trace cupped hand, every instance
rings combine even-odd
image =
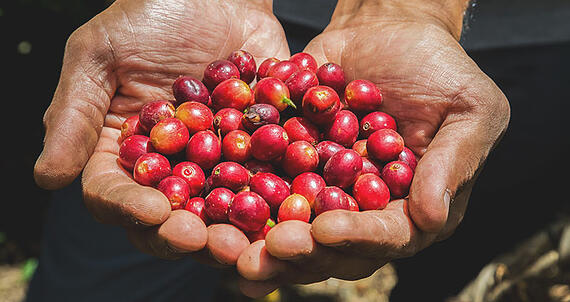
[[[337,7],[331,22],[324,32],[311,41],[305,51],[315,56],[319,63],[336,62],[344,68],[348,80],[365,79],[372,81],[383,91],[382,110],[394,116],[406,144],[420,158],[408,198],[391,201],[384,210],[357,212],[338,210],[322,213],[310,225],[296,220],[280,223],[269,232],[265,241],[254,244],[245,250],[238,261],[238,269],[243,276],[242,291],[252,296],[262,295],[285,283],[311,283],[333,277],[352,280],[367,277],[390,260],[413,255],[436,241],[448,237],[462,220],[474,182],[489,153],[507,128],[510,112],[508,101],[491,79],[484,74],[468,56],[456,40],[459,35],[453,28],[430,17],[409,16],[405,11],[392,15],[383,10],[378,18],[369,7],[346,9]]]
[[[46,132],[43,151],[36,162],[34,174],[38,185],[47,189],[57,189],[69,184],[83,171],[82,183],[85,203],[98,221],[126,226],[130,238],[140,249],[164,258],[173,258],[189,252],[204,250],[199,255],[211,255],[223,264],[234,264],[239,254],[249,243],[245,235],[228,225],[206,227],[197,216],[182,210],[171,212],[169,202],[158,190],[137,184],[117,162],[118,158],[120,127],[125,118],[138,112],[144,103],[159,99],[173,99],[171,89],[173,81],[180,75],[190,75],[200,79],[205,66],[211,61],[227,57],[232,50],[244,49],[252,53],[258,62],[268,57],[286,58],[290,55],[282,28],[272,13],[272,4],[270,0],[208,1],[176,0],[119,0],[74,32],[67,42],[60,80],[53,99],[44,117]]]

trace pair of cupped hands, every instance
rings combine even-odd
[[[82,173],[83,197],[87,207],[99,222],[124,226],[133,245],[143,251],[164,258],[194,257],[200,261],[222,266],[235,266],[241,277],[240,288],[246,295],[261,296],[286,283],[311,283],[333,277],[352,280],[368,276],[392,259],[407,257],[450,235],[461,221],[476,177],[490,151],[505,131],[509,120],[509,104],[500,90],[472,61],[457,42],[461,29],[461,16],[443,13],[443,5],[431,7],[425,5],[431,1],[358,1],[340,0],[327,28],[310,42],[304,51],[314,56],[319,64],[334,62],[342,66],[349,81],[357,78],[370,80],[381,88],[384,98],[381,109],[395,117],[407,145],[420,158],[408,198],[390,202],[384,210],[362,212],[332,211],[320,215],[310,224],[299,221],[281,222],[269,232],[266,239],[250,243],[244,235],[229,225],[206,226],[196,215],[184,210],[171,211],[168,199],[157,190],[137,184],[118,164],[120,126],[126,117],[136,114],[146,102],[161,99],[172,99],[171,84],[180,75],[190,75],[200,79],[205,65],[214,60],[224,58],[233,50],[243,49],[252,53],[258,63],[269,57],[288,59],[290,53],[283,29],[273,14],[271,0],[196,1],[190,0],[119,0],[70,35],[66,46],[61,77],[52,102],[45,114],[45,146],[35,165],[35,179],[39,186],[49,189],[57,189],[69,184]]]

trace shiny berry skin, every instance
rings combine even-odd
[[[346,195],[347,199],[348,197],[349,205],[349,211],[356,211],[356,212],[360,211],[360,209],[357,202],[356,201],[351,195],[347,194]]]
[[[262,172],[269,173],[273,173],[275,172],[275,168],[274,167],[271,163],[257,160],[253,159],[251,159],[244,164],[244,167],[248,169],[253,176],[257,173]]]
[[[276,213],[284,199],[290,195],[290,190],[288,185],[283,179],[276,175],[271,173],[266,173],[260,172],[251,177],[250,182],[250,190],[257,193],[268,203],[272,210]]]
[[[185,102],[178,106],[176,109],[175,117],[180,120],[185,124],[189,131],[190,135],[192,135],[199,131],[211,129],[213,125],[213,114],[209,108],[205,105],[201,103],[195,102]]]
[[[160,181],[166,177],[171,175],[171,167],[169,162],[167,158],[162,155],[158,153],[146,153],[139,157],[136,162],[133,171],[133,176],[136,182],[142,185],[149,186],[156,186]]]
[[[278,223],[289,220],[298,220],[306,222],[309,222],[311,214],[311,208],[309,203],[305,197],[299,194],[292,194],[285,199],[280,206],[278,213],[277,219]]]
[[[201,193],[204,188],[205,184],[205,175],[202,169],[195,163],[186,161],[177,164],[172,170],[172,175],[181,177],[186,181],[189,187],[189,191],[190,197],[197,196]]]
[[[194,198],[190,198],[184,207],[184,210],[186,210],[197,215],[206,225],[210,224],[210,220],[205,211],[205,202],[204,198],[198,197],[192,197]]]
[[[325,137],[329,140],[340,144],[349,149],[355,142],[358,137],[359,131],[359,125],[358,118],[351,111],[347,110],[340,110],[335,116],[334,120],[325,133]]]
[[[236,66],[239,71],[241,80],[248,84],[252,82],[255,78],[257,68],[256,63],[252,55],[248,52],[244,50],[235,50],[228,56],[227,60],[231,62]]]
[[[398,155],[403,151],[404,145],[404,141],[402,137],[395,131],[391,129],[381,129],[371,134],[368,139],[366,147],[368,153],[370,157],[385,162],[397,159]]]
[[[241,192],[235,195],[229,207],[228,212],[229,221],[241,230],[245,232],[250,232],[260,230],[266,225],[267,221],[270,217],[270,209],[268,205],[261,196],[254,192]]]
[[[299,194],[305,197],[309,203],[310,207],[313,208],[316,196],[322,189],[326,187],[326,184],[323,178],[319,175],[315,173],[311,172],[306,172],[301,174],[294,178],[291,184],[291,193]]]
[[[318,66],[316,61],[313,56],[307,53],[302,52],[292,55],[289,59],[289,61],[294,63],[302,70],[308,70],[314,73],[317,71]]]
[[[239,164],[234,162],[222,162],[217,165],[213,168],[211,176],[212,180],[212,188],[221,187],[225,187],[235,192],[248,185],[249,184],[250,176],[249,172],[246,168]]]
[[[319,86],[321,85],[310,88],[305,94],[302,102],[303,116],[318,126],[325,126],[331,123],[340,109],[341,105],[338,94],[331,88],[326,86]]]
[[[256,104],[269,104],[274,106],[280,112],[284,110],[289,106],[296,107],[296,105],[291,101],[289,91],[287,87],[284,82],[279,79],[272,77],[267,77],[262,79],[255,85],[254,90],[254,96]]]
[[[252,132],[256,130],[260,127],[269,124],[279,124],[280,119],[280,115],[278,110],[273,105],[267,104],[254,104],[245,109],[242,119],[242,125],[247,131]]]
[[[268,161],[276,159],[285,154],[289,141],[287,133],[281,126],[270,124],[261,127],[254,132],[251,137],[251,153],[254,158],[263,161]]]
[[[244,163],[251,158],[251,152],[250,135],[242,130],[233,130],[224,137],[222,141],[222,152],[223,156],[226,160],[235,162],[240,163]]]
[[[127,137],[129,137],[133,135],[144,135],[145,131],[143,130],[139,124],[139,117],[137,114],[126,119],[123,123],[121,127],[121,133],[120,142],[124,141]]]
[[[378,109],[382,103],[382,95],[381,90],[377,88],[375,84],[367,80],[362,80],[353,80],[346,86],[344,95],[345,101],[348,105],[351,110],[356,112],[365,113],[374,111]]]
[[[380,177],[374,174],[368,173],[360,176],[355,183],[353,187],[353,195],[357,202],[361,210],[375,210],[384,209],[390,200],[390,192],[388,187]]]
[[[184,207],[190,196],[188,185],[185,180],[180,177],[176,176],[168,176],[160,181],[158,185],[157,184],[157,189],[163,193],[167,197],[170,202],[172,210],[182,209]]]
[[[296,141],[289,145],[283,158],[281,162],[282,168],[290,177],[294,177],[302,173],[307,172],[315,171],[318,167],[319,159],[318,153],[313,145],[305,141]]]
[[[155,150],[163,154],[169,155],[177,153],[183,150],[186,146],[190,137],[188,129],[183,122],[176,118],[168,118],[163,120],[162,120],[153,127],[150,133],[151,142]]]
[[[249,104],[253,102],[253,94],[249,86],[243,81],[233,78],[224,81],[218,84],[213,91],[211,95],[212,106],[215,110],[219,110],[223,108],[233,108],[239,111],[243,111]]]
[[[360,122],[360,133],[362,137],[367,138],[374,132],[381,129],[391,129],[397,132],[397,127],[396,122],[393,117],[383,112],[377,111],[376,112],[372,112],[363,117]]]
[[[319,141],[321,135],[318,128],[307,119],[300,117],[292,117],[286,121],[283,125],[283,127],[288,134],[290,142],[301,141],[305,141],[311,144],[316,145]]]
[[[323,169],[324,166],[333,155],[339,151],[346,149],[341,145],[337,143],[330,141],[322,141],[316,145],[316,149],[319,156],[319,167]]]
[[[363,157],[367,157],[368,155],[366,147],[367,141],[366,139],[362,140],[359,140],[355,142],[352,146],[352,149],[356,151],[358,153]]]
[[[345,189],[351,186],[356,180],[361,173],[362,169],[362,159],[360,155],[353,150],[349,149],[344,149],[334,154],[325,165],[323,171],[323,177],[328,186],[336,186]]]
[[[199,80],[189,76],[181,76],[176,79],[172,86],[173,94],[176,100],[176,106],[186,102],[197,102],[206,105],[208,104],[210,94],[206,86]]]
[[[294,73],[299,70],[299,67],[295,63],[288,61],[281,61],[269,68],[269,69],[266,76],[276,78],[284,82]]]
[[[233,108],[225,108],[218,111],[214,116],[213,124],[216,131],[216,133],[220,133],[223,137],[224,136],[231,131],[236,130],[244,130],[243,125],[242,127],[241,121],[243,113]]]
[[[327,186],[320,191],[317,195],[315,199],[314,205],[315,215],[317,216],[327,211],[338,209],[343,209],[347,210],[351,209],[349,199],[346,193],[341,189],[337,187],[333,186]]]
[[[207,215],[213,223],[223,223],[228,222],[228,209],[235,195],[232,191],[226,188],[221,187],[219,188],[215,188],[206,196],[205,201],[205,211]]]
[[[250,243],[252,243],[259,240],[264,240],[268,232],[275,226],[275,223],[270,217],[267,221],[265,226],[260,230],[251,232],[247,232],[245,233]]]
[[[202,81],[209,90],[213,91],[216,86],[222,82],[228,79],[233,78],[240,79],[240,73],[238,69],[234,64],[229,61],[225,60],[217,60],[212,62],[205,68]]]
[[[319,81],[320,85],[328,86],[334,89],[339,95],[343,95],[346,85],[345,74],[342,68],[337,64],[329,62],[324,64],[319,67],[316,73]]]
[[[153,148],[149,137],[141,135],[133,135],[126,138],[121,144],[119,151],[119,161],[124,168],[130,172],[132,172],[135,164],[138,158],[144,154],[154,152],[154,148]]]
[[[267,77],[268,76],[267,74],[269,69],[276,64],[280,62],[280,60],[276,58],[272,57],[267,59],[262,62],[258,68],[257,75],[257,81],[259,81],[263,78]]]
[[[382,167],[368,158],[366,157],[362,157],[363,165],[362,171],[361,174],[371,173],[376,175],[379,176],[380,176],[381,171],[380,173]]]
[[[143,130],[147,133],[160,121],[167,118],[171,118],[175,116],[175,108],[171,102],[159,100],[147,103],[142,107],[139,116],[139,124]]]
[[[407,164],[414,172],[417,165],[417,159],[414,154],[409,148],[405,147],[404,147],[402,151],[398,156],[398,160],[403,162]]]
[[[309,88],[314,87],[319,85],[319,82],[315,73],[309,70],[299,70],[290,76],[285,82],[285,83],[289,90],[291,100],[295,103],[298,108],[302,108],[302,100],[304,95]]]
[[[186,159],[199,165],[203,170],[207,170],[219,163],[221,156],[221,141],[212,131],[206,130],[198,132],[191,137],[186,147]]]
[[[408,165],[401,161],[394,161],[385,165],[381,172],[381,176],[384,181],[388,187],[392,198],[401,198],[407,196],[410,188],[414,173],[412,169]]]

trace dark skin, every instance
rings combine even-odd
[[[392,201],[385,210],[364,212],[330,211],[318,216],[312,224],[294,221],[280,223],[270,231],[266,239],[250,244],[241,232],[229,225],[205,226],[197,216],[185,211],[171,211],[167,199],[157,190],[139,185],[117,164],[119,128],[125,118],[137,112],[146,101],[171,98],[170,85],[179,74],[188,74],[199,78],[207,63],[227,56],[232,50],[245,49],[252,53],[258,62],[268,57],[288,58],[289,54],[283,31],[271,12],[271,1],[209,1],[192,10],[193,1],[120,0],[74,33],[68,42],[60,81],[51,105],[45,115],[46,135],[44,150],[36,163],[35,174],[37,183],[44,188],[55,189],[67,185],[83,171],[82,183],[86,205],[96,218],[104,223],[118,224],[127,228],[131,241],[141,250],[163,258],[177,258],[189,254],[214,265],[237,265],[243,293],[252,296],[263,295],[286,283],[310,283],[333,277],[352,280],[368,276],[390,260],[409,256],[452,234],[464,215],[471,189],[486,158],[506,129],[510,115],[508,102],[502,93],[465,53],[458,43],[465,1],[440,0],[420,1],[339,1],[329,27],[308,45],[305,51],[313,55],[319,63],[335,62],[344,67],[348,79],[368,79],[381,87],[384,97],[382,110],[394,116],[406,143],[420,159],[408,198]],[[209,22],[191,22],[207,16]]]
[[[321,214],[310,224],[297,221],[287,221],[279,224],[268,233],[266,240],[252,245],[245,250],[238,261],[238,270],[244,278],[241,283],[242,291],[251,296],[261,296],[286,283],[311,283],[333,277],[350,280],[366,277],[391,260],[411,256],[430,245],[451,235],[463,217],[473,185],[486,157],[505,131],[509,121],[509,106],[505,97],[492,80],[485,75],[467,55],[457,42],[458,33],[453,31],[454,26],[441,21],[406,14],[405,9],[391,16],[384,15],[378,17],[370,13],[379,7],[360,6],[344,10],[340,3],[325,31],[310,42],[304,51],[313,55],[319,63],[338,62],[344,67],[348,79],[368,79],[382,89],[384,100],[382,110],[394,116],[398,122],[398,129],[407,144],[420,158],[408,198],[392,201],[384,210],[359,212],[337,210]]]
[[[119,143],[120,127],[125,118],[137,113],[144,103],[158,99],[172,99],[171,84],[181,74],[190,75],[200,79],[205,66],[211,61],[228,56],[235,49],[247,49],[260,62],[268,57],[286,58],[290,55],[282,27],[273,15],[271,1],[219,1],[195,2],[182,0],[158,1],[119,0],[106,10],[74,32],[67,43],[61,77],[53,100],[44,117],[46,132],[44,149],[36,164],[34,173],[37,184],[48,189],[57,189],[70,183],[82,172],[82,182],[85,204],[96,219],[104,223],[117,224],[127,228],[131,241],[143,251],[164,258],[178,258],[190,252],[209,263],[214,258],[225,264],[233,264],[249,242],[241,232],[229,225],[207,228],[197,216],[183,210],[171,212],[168,200],[157,190],[137,184],[117,163]]]

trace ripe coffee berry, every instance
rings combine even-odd
[[[413,171],[408,165],[403,162],[399,161],[394,161],[389,163],[382,169],[381,176],[383,180],[384,180],[390,191],[392,198],[397,198],[404,197],[408,194],[411,184],[413,176]]]
[[[155,150],[163,154],[167,154],[168,155],[177,153],[183,150],[186,146],[190,137],[189,134],[188,129],[183,122],[175,118],[168,118],[163,120],[162,120],[153,127],[150,133],[151,142]]]
[[[229,221],[243,231],[248,232],[259,230],[263,228],[270,217],[270,209],[268,205],[261,196],[254,192],[241,192],[235,195],[229,207],[228,212]]]
[[[180,177],[176,176],[168,176],[160,181],[157,187],[157,189],[163,193],[167,197],[170,202],[172,210],[181,209],[184,207],[190,196],[190,193],[188,185],[184,179]]]
[[[186,181],[189,187],[189,193],[191,197],[199,195],[204,188],[205,184],[205,175],[202,169],[195,163],[186,161],[178,164],[172,169],[172,175],[180,177]]]
[[[180,105],[176,108],[175,117],[184,123],[188,129],[190,135],[192,135],[199,131],[211,129],[213,125],[213,115],[210,109],[205,105],[201,103],[195,102],[185,102]]]
[[[381,129],[371,134],[367,141],[367,145],[366,146],[369,156],[373,158],[384,162],[393,160],[397,158],[399,154],[403,151],[404,145],[404,141],[402,137],[395,131],[391,129]]]
[[[167,158],[160,154],[156,153],[147,153],[140,156],[135,163],[134,167],[133,176],[135,180],[140,184],[148,186],[155,186],[163,179],[170,175],[171,175],[171,167],[169,162]]]
[[[154,151],[149,137],[141,135],[133,135],[126,138],[121,144],[119,151],[119,160],[122,166],[128,171],[132,171],[138,158],[144,154]]]
[[[263,161],[268,161],[276,159],[284,154],[289,144],[289,139],[286,131],[279,125],[270,124],[261,127],[254,132],[251,137],[251,150],[253,158]]]
[[[203,78],[203,82],[207,88],[212,92],[216,86],[222,82],[228,79],[233,78],[240,79],[240,73],[238,69],[234,64],[229,61],[225,60],[218,60],[209,64],[204,71]]]
[[[209,101],[209,97],[210,95],[206,86],[201,82],[199,80],[189,76],[181,76],[174,82],[172,88],[174,96],[176,100],[176,105],[179,105],[185,102],[198,102],[207,105]]]
[[[250,135],[244,131],[238,130],[233,130],[224,137],[222,141],[222,154],[226,160],[235,162],[239,163],[243,163],[247,161],[251,156],[251,152]]]

